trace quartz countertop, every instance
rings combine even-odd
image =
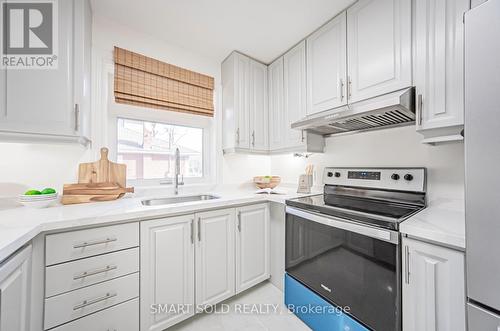
[[[268,201],[284,204],[285,200],[305,195],[295,193],[294,189],[290,188],[280,189],[285,194],[255,194],[255,190],[247,188],[225,187],[212,190],[209,194],[216,195],[220,199],[188,202],[168,205],[154,206],[143,206],[140,201],[149,198],[172,197],[168,194],[156,194],[152,196],[143,196],[129,195],[115,201],[62,206],[59,205],[43,209],[32,209],[20,206],[11,207],[0,210],[0,261],[2,261],[40,233],[45,232],[63,230],[88,226],[96,226],[121,222],[143,220],[196,212],[202,210],[223,208]],[[465,225],[464,204],[463,200],[441,199],[435,199],[429,203],[427,208],[401,223],[400,232],[411,237],[429,241],[463,250],[465,249]],[[310,194],[319,194],[322,192],[313,192]]]
[[[425,209],[406,220],[400,224],[400,232],[414,238],[428,241],[461,250],[465,250],[465,221],[464,200],[460,199],[455,199],[439,198],[431,201]]]
[[[144,196],[128,195],[117,201],[92,203],[65,206],[59,205],[42,209],[32,209],[18,205],[0,210],[0,262],[42,232],[62,230],[86,226],[93,226],[128,221],[132,221],[166,217],[181,214],[191,213],[208,209],[222,208],[267,201],[285,204],[285,200],[303,195],[295,193],[293,189],[280,189],[285,194],[255,194],[255,189],[229,188],[225,187],[208,192],[201,193],[215,195],[220,199],[188,202],[168,205],[154,206],[142,206],[141,200],[151,198],[172,197],[167,194],[151,196]]]

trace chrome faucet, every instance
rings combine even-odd
[[[178,186],[180,185],[184,185],[184,179],[182,174],[182,179],[183,180],[179,181],[180,169],[180,153],[179,148],[176,148],[175,155],[175,165],[174,184],[174,191],[175,195],[178,195]]]

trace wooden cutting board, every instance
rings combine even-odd
[[[63,188],[63,195],[61,199],[61,203],[66,205],[69,204],[73,204],[103,201],[109,201],[118,199],[127,193],[133,193],[135,188],[126,188],[122,187],[116,183],[80,183],[78,184],[65,184]]]
[[[73,204],[103,201],[110,201],[115,200],[125,195],[125,193],[134,192],[134,188],[126,188],[126,165],[115,163],[108,160],[108,148],[101,148],[101,159],[95,162],[85,163],[79,164],[78,184],[65,184],[63,188],[63,194],[61,200],[61,204]]]
[[[129,188],[125,188],[115,183],[81,183],[79,184],[65,184],[63,187],[63,195],[113,195],[129,193],[134,193],[134,187]]]
[[[124,188],[126,187],[126,164],[120,164],[109,161],[108,156],[109,149],[105,148],[101,148],[101,159],[95,162],[85,163],[80,164],[79,167],[78,183],[115,183]]]

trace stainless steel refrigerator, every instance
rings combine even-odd
[[[466,220],[466,249],[468,312],[469,331],[500,331],[500,0],[489,0],[469,11],[465,16],[465,116]]]

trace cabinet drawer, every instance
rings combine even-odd
[[[112,279],[139,271],[139,247],[87,258],[52,266],[46,268],[45,296],[49,297],[66,292],[78,289],[83,287]]]
[[[123,224],[62,233],[54,234],[46,236],[46,265],[48,266],[59,263],[115,251],[139,246],[139,223],[133,223]]]
[[[135,331],[139,330],[139,299],[134,299],[112,307],[88,316],[53,329],[50,331],[80,331],[84,330],[101,331],[108,331],[112,330],[121,331]]]
[[[469,330],[474,331],[476,330],[481,331],[496,331],[500,330],[500,316],[490,311],[485,310],[485,309],[470,303],[468,303],[468,322]]]
[[[128,300],[138,297],[139,293],[139,274],[135,273],[126,276],[73,291],[46,299],[45,300],[45,313],[44,326],[46,330],[64,323],[90,314]]]

